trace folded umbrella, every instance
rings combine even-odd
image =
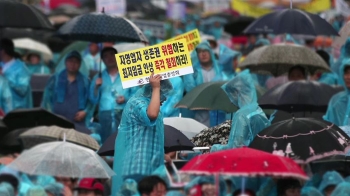
[[[326,121],[309,118],[292,118],[292,119],[283,121],[273,124],[256,135],[254,139],[248,147],[283,156],[289,157],[300,163],[306,163],[329,156],[340,154],[344,154],[349,148],[350,137],[341,129],[335,125]]]
[[[278,177],[291,177],[307,181],[308,177],[305,173],[292,159],[275,155],[261,151],[245,147],[233,149],[221,151],[197,156],[189,161],[179,172],[185,174],[208,175],[218,174],[230,176],[253,177],[261,176]]]
[[[286,33],[291,34],[314,35],[333,35],[338,36],[338,32],[325,20],[319,16],[315,14],[313,14],[296,9],[284,9],[284,10],[271,13],[263,16],[256,20],[245,29],[243,33],[250,34],[284,34]]]
[[[30,129],[19,136],[25,148],[30,148],[39,144],[48,142],[57,141],[63,141],[65,137],[67,143],[68,142],[75,143],[75,144],[92,149],[93,150],[97,151],[100,147],[95,139],[94,139],[89,135],[82,133],[79,132],[73,129],[67,129],[55,126],[49,126],[51,127],[44,126],[41,126]]]
[[[310,49],[303,46],[292,44],[275,44],[277,45],[263,46],[257,49],[252,52],[245,58],[243,62],[239,64],[239,68],[244,69],[249,69],[251,72],[263,74],[270,74],[276,77],[288,73],[289,69],[294,66],[300,66],[304,67],[307,71],[313,74],[317,71],[330,72],[330,69],[324,60],[316,53]]]
[[[103,159],[90,149],[68,142],[62,141],[64,142],[51,142],[38,145],[21,153],[12,163],[8,165],[9,168],[32,175],[43,175],[58,176],[74,178],[100,178],[105,179],[109,178],[115,174]]]
[[[260,107],[264,109],[274,109],[287,111],[292,113],[295,112],[309,111],[316,112],[326,112],[328,105],[329,101],[333,95],[343,90],[341,90],[325,84],[313,81],[294,81],[292,82],[288,82],[284,84],[275,87],[269,90],[262,96],[258,100]]]
[[[195,147],[193,143],[182,133],[178,130],[172,126],[164,125],[164,147],[165,153],[175,151],[187,150],[191,150]],[[98,153],[101,156],[114,156],[114,151],[116,138],[117,136],[117,132],[113,134],[112,134],[105,142],[99,150]]]

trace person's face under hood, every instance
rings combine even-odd
[[[236,76],[228,82],[221,87],[225,91],[229,98],[232,103],[240,108],[241,108],[246,105],[257,102],[257,97],[256,90],[254,84],[253,78],[251,76],[249,72],[249,70],[246,70],[241,72]]]
[[[209,43],[209,42],[206,41],[201,43],[196,47],[196,51],[198,59],[201,64],[201,65],[206,64],[210,64],[210,63],[214,64],[215,58],[214,54]]]

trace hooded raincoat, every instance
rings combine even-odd
[[[150,103],[152,94],[152,88],[150,84],[147,84],[141,89],[129,100],[124,109],[115,144],[115,156],[113,168],[114,171],[117,175],[113,177],[112,195],[116,195],[123,183],[127,179],[132,179],[138,182],[144,177],[150,175],[158,168],[164,164],[164,130],[163,117],[160,111],[156,120],[151,121],[147,114],[147,108]],[[161,80],[160,100],[164,101],[171,92],[173,88],[169,80]]]
[[[318,190],[322,193],[324,193],[325,189],[329,186],[336,186],[341,183],[345,181],[344,180],[340,174],[338,172],[334,171],[329,171],[324,174],[320,185],[319,186]]]
[[[231,80],[227,83],[222,86],[223,89],[226,93],[233,104],[240,108],[233,116],[230,134],[227,145],[214,145],[211,150],[212,152],[240,147],[244,146],[248,146],[254,138],[256,134],[270,125],[270,123],[262,109],[258,105],[257,100],[257,96],[256,91],[253,80],[248,70],[246,70],[241,72]]]
[[[32,97],[31,87],[30,85],[31,75],[25,64],[20,60],[16,59],[13,59],[13,60],[3,65],[3,74],[4,76],[7,80],[9,84],[11,91],[12,97],[13,109],[33,108]]]
[[[77,76],[75,81],[70,83],[67,78],[67,73],[66,68],[60,72],[52,76],[49,80],[45,88],[45,89],[41,106],[46,109],[55,113],[61,115],[70,120],[83,126],[88,126],[93,114],[94,106],[89,100],[89,92],[90,82],[88,78],[79,72]],[[76,113],[80,111],[86,112],[86,116],[84,122],[75,122],[74,118]],[[77,105],[70,102],[70,99],[73,98],[72,93],[76,94],[78,100]],[[74,52],[67,54],[66,58]],[[77,91],[74,90],[76,84]],[[84,64],[82,61],[82,65]]]
[[[350,125],[350,98],[349,100],[350,90],[345,86],[344,81],[344,69],[349,66],[350,66],[350,58],[344,60],[340,69],[340,76],[342,76],[338,78],[343,82],[341,82],[344,86],[346,90],[338,93],[334,95],[333,96],[329,102],[327,111],[324,117],[324,119],[337,125],[338,126],[343,126]]]
[[[350,195],[350,183],[346,182],[341,182],[343,183],[338,184],[334,191],[332,192],[331,196],[346,196]]]
[[[48,66],[45,65],[42,59],[40,54],[38,54],[39,58],[40,58],[40,62],[37,64],[35,64],[27,63],[27,67],[31,74],[50,74],[51,72]]]
[[[38,186],[34,186],[30,188],[29,189],[26,194],[26,196],[47,196],[46,192],[45,191],[42,187]]]
[[[180,109],[179,108],[175,108],[175,105],[183,98],[184,90],[184,85],[183,81],[181,77],[175,77],[169,79],[173,87],[173,89],[177,89],[173,91],[172,91],[171,95],[169,95],[167,99],[163,104],[161,107],[161,111],[163,115],[164,118],[171,117],[178,117],[180,113]]]
[[[111,134],[116,131],[120,123],[122,112],[127,102],[131,96],[132,90],[131,88],[123,89],[121,80],[119,72],[116,74],[113,82],[111,77],[108,72],[106,68],[100,76],[96,74],[91,83],[90,89],[90,93],[89,97],[91,102],[99,105],[99,121],[101,125],[101,140],[103,144]],[[96,85],[96,81],[98,77],[102,77],[102,85],[98,89],[97,95],[95,93]],[[116,101],[119,96],[124,96],[125,102],[119,105]]]
[[[224,80],[229,80],[233,78],[235,74],[235,70],[234,70],[233,66],[235,59],[239,62],[242,55],[241,52],[238,52],[230,49],[224,45],[220,44],[219,47],[219,65],[223,73],[223,76]]]
[[[3,196],[15,196],[14,189],[10,184],[4,182],[0,184],[0,195]]]
[[[2,76],[0,76],[0,90],[1,88],[0,95],[0,109],[2,109],[5,114],[6,114],[12,110],[13,108],[13,103],[11,91],[8,81]]]
[[[313,187],[304,187],[301,191],[301,196],[323,196],[323,195],[320,191]]]
[[[85,59],[82,59],[82,63],[80,68],[79,71],[82,74],[87,77],[89,77],[90,73],[90,67],[89,69],[88,63],[85,62]],[[61,72],[61,71],[65,69],[65,64],[66,58],[62,58],[57,64],[55,71],[56,74]],[[83,52],[79,53],[82,55]]]

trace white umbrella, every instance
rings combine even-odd
[[[172,117],[170,118],[164,118],[164,124],[167,125],[171,126],[181,131],[184,135],[190,139],[191,139],[200,132],[204,129],[208,128],[208,127],[202,124],[197,121],[190,118]]]
[[[64,142],[50,142],[38,145],[30,149],[25,151],[12,162],[8,167],[18,171],[33,175],[43,175],[58,176],[76,178],[109,178],[115,174],[103,159],[93,151],[87,148],[68,142],[62,141]]]
[[[45,62],[46,61],[50,61],[48,60],[52,59],[53,55],[50,49],[44,44],[29,38],[21,38],[17,39],[14,39],[13,42],[14,42],[15,48],[20,49],[26,50],[39,53],[41,54]]]

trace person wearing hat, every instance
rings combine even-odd
[[[13,109],[30,108],[33,106],[32,101],[32,95],[30,83],[31,75],[25,64],[19,59],[16,59],[15,56],[14,44],[11,39],[4,38],[0,40],[0,58],[1,62],[2,74],[8,81],[11,90],[12,98]]]
[[[102,196],[104,192],[104,188],[103,184],[99,182],[95,179],[91,178],[83,178],[79,183],[78,187],[77,187],[74,189],[78,191],[78,196]]]
[[[99,104],[99,114],[98,112],[99,122],[102,130],[100,134],[102,143],[104,143],[109,136],[116,131],[119,125],[124,107],[131,95],[131,89],[123,89],[122,84],[117,65],[115,54],[117,54],[117,50],[112,47],[105,47],[101,52],[101,58],[105,65],[106,65],[106,69],[102,71],[102,73],[95,75],[92,81],[90,89],[90,101],[94,104]]]
[[[79,71],[82,62],[82,58],[79,52],[75,51],[71,51],[65,58],[66,69],[52,76],[49,80],[45,89],[42,103],[42,107],[58,115],[60,115],[80,126],[86,126],[89,122],[92,116],[93,110],[93,105],[89,101],[89,89],[90,83],[88,78],[81,73]]]

